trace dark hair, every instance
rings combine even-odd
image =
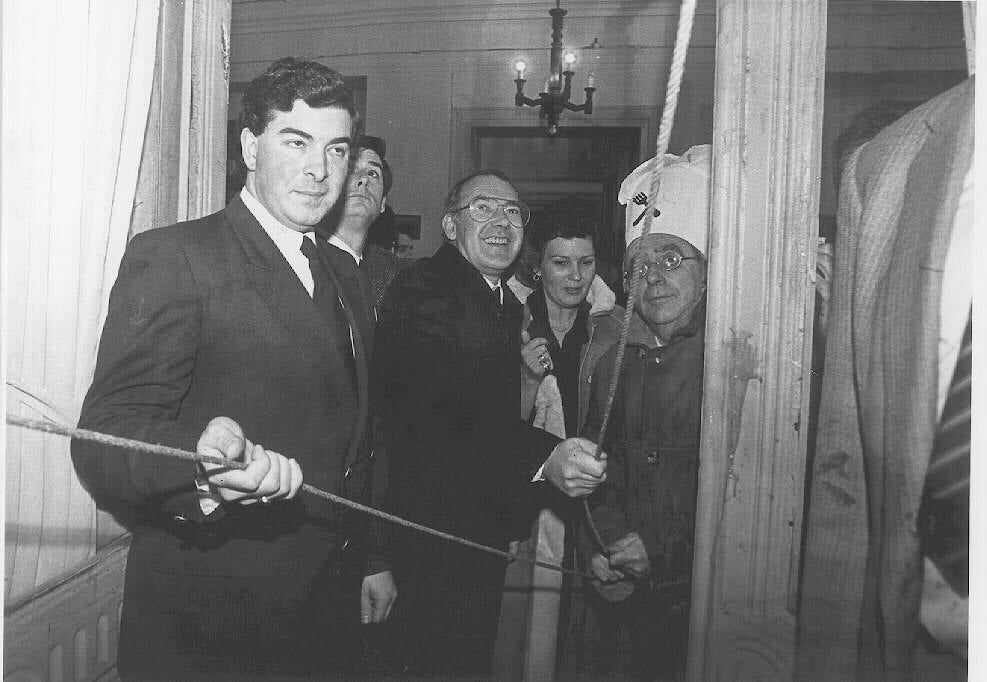
[[[843,170],[851,154],[859,147],[873,138],[885,128],[916,107],[920,103],[898,100],[884,100],[861,110],[855,114],[848,125],[837,137],[834,143],[834,163],[835,185],[839,188]]]
[[[457,181],[448,192],[445,203],[444,214],[448,214],[461,206],[460,192],[463,186],[470,181],[478,177],[488,176],[497,178],[507,183],[519,194],[516,186],[501,169],[482,169],[471,173]]]
[[[354,120],[354,130],[358,122],[352,94],[339,73],[332,69],[316,62],[286,57],[276,61],[262,74],[250,82],[243,96],[241,113],[238,120],[239,129],[248,128],[255,135],[261,135],[274,116],[274,111],[289,112],[299,98],[312,108],[337,108],[347,111]]]
[[[365,149],[375,151],[381,159],[382,171],[383,193],[386,198],[392,186],[393,178],[392,171],[386,159],[386,143],[381,137],[366,135],[360,135],[357,140],[356,145],[357,152]],[[359,154],[352,154],[351,158],[354,162]]]
[[[534,288],[535,282],[532,276],[540,265],[547,244],[556,238],[572,239],[587,238],[591,240],[595,254],[598,246],[597,239],[599,224],[596,209],[589,203],[577,197],[568,197],[556,201],[536,212],[531,223],[525,231],[523,247],[516,268],[515,275],[525,285]]]

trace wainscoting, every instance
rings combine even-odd
[[[91,565],[18,608],[4,615],[4,682],[108,682],[118,680],[115,666],[123,592],[123,581],[129,540],[127,536],[108,546],[96,557]]]

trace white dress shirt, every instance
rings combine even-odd
[[[359,254],[353,249],[342,239],[335,233],[328,238],[328,242],[352,256],[356,262],[358,266],[362,263],[363,258],[361,254]]]
[[[263,229],[271,238],[301,282],[311,297],[314,291],[314,283],[307,257],[301,251],[302,238],[307,238],[314,241],[314,232],[301,233],[285,226],[272,216],[268,210],[244,187],[240,194],[241,199],[248,210],[257,220]]]

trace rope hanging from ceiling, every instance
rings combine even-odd
[[[682,0],[679,20],[669,77],[666,86],[666,94],[657,136],[655,164],[651,175],[648,202],[645,207],[646,221],[642,235],[651,232],[660,180],[659,176],[663,167],[674,120],[696,8],[696,0]],[[641,278],[638,265],[642,255],[639,249],[632,254],[630,286],[621,326],[611,381],[608,391],[595,456],[599,460],[602,451],[617,389],[633,311],[633,303],[636,299]],[[584,499],[583,504],[586,519],[595,543],[606,557],[610,554],[593,521],[588,502]]]

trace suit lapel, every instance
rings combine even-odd
[[[245,256],[244,271],[255,292],[264,302],[272,315],[284,328],[316,370],[335,377],[347,371],[343,359],[335,349],[326,326],[310,297],[287,261],[238,196],[227,207],[226,216],[244,249]]]

